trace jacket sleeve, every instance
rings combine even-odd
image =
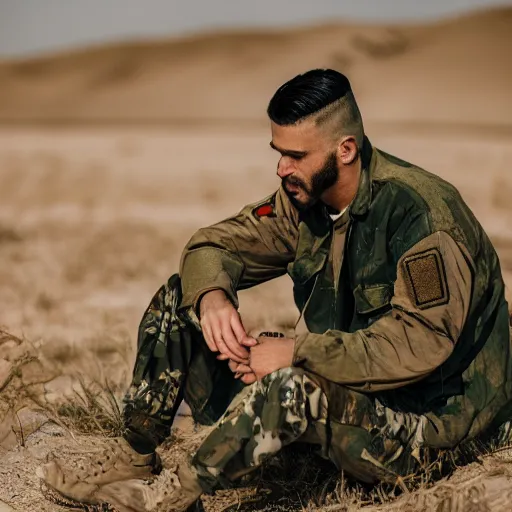
[[[465,251],[445,232],[436,232],[424,238],[401,256],[397,264],[397,273],[390,311],[379,318],[367,328],[350,333],[333,330],[320,334],[306,333],[296,338],[294,363],[325,378],[341,384],[361,386],[363,390],[375,391],[400,387],[423,378],[444,362],[452,352],[461,332],[468,314],[472,289],[471,261]]]
[[[187,244],[181,257],[180,270],[183,296],[180,308],[192,307],[196,310],[199,299],[206,292],[215,289],[223,289],[234,305],[238,307],[237,290],[251,287],[285,274],[287,266],[294,259],[298,235],[298,211],[290,202],[281,187],[277,192],[259,202],[246,206],[236,215],[211,226],[203,228],[196,232]]]

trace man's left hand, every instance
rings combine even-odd
[[[281,338],[267,337],[263,336],[258,338],[258,344],[250,348],[250,360],[249,365],[252,371],[258,380],[261,380],[264,376],[280,369],[292,366],[293,356],[294,352],[295,340],[290,338]]]

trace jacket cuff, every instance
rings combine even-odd
[[[301,364],[305,362],[307,358],[305,354],[308,352],[307,347],[306,347],[305,351],[303,346],[308,344],[307,339],[310,334],[306,333],[295,337],[295,343],[294,347],[293,360],[292,362],[293,366],[301,366]]]
[[[202,247],[188,252],[183,260],[180,274],[182,286],[182,298],[180,309],[192,307],[197,314],[197,306],[202,296],[209,291],[221,288],[237,309],[239,305],[236,292],[237,286],[243,271],[243,264],[236,256],[222,249],[211,247]]]

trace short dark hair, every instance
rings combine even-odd
[[[361,115],[353,94],[350,82],[346,76],[339,72],[331,69],[314,69],[298,75],[279,87],[270,101],[267,109],[267,113],[272,122],[282,126],[292,125],[308,117],[318,114],[316,121],[319,125],[332,121],[331,127],[337,135],[343,133],[355,136],[358,144],[361,145],[364,132]]]
[[[282,125],[294,124],[301,119],[315,113],[344,96],[352,90],[348,77],[332,69],[315,69],[296,76],[281,86],[276,92],[270,101],[267,112],[270,119],[277,124]]]

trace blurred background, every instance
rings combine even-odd
[[[33,341],[68,376],[85,367],[89,375],[113,380],[122,390],[132,365],[137,325],[154,291],[177,269],[183,246],[198,227],[218,221],[273,192],[280,185],[275,174],[276,156],[269,147],[270,133],[265,109],[276,88],[298,73],[317,67],[333,67],[348,75],[361,108],[368,136],[374,145],[440,175],[457,186],[496,245],[511,295],[512,265],[512,2],[477,0],[378,0],[297,2],[293,0],[234,1],[120,0],[0,0],[0,323],[5,330]],[[291,329],[296,319],[289,279],[285,277],[242,294],[242,314],[248,330]],[[60,393],[70,382],[61,379],[47,384],[48,393]]]

